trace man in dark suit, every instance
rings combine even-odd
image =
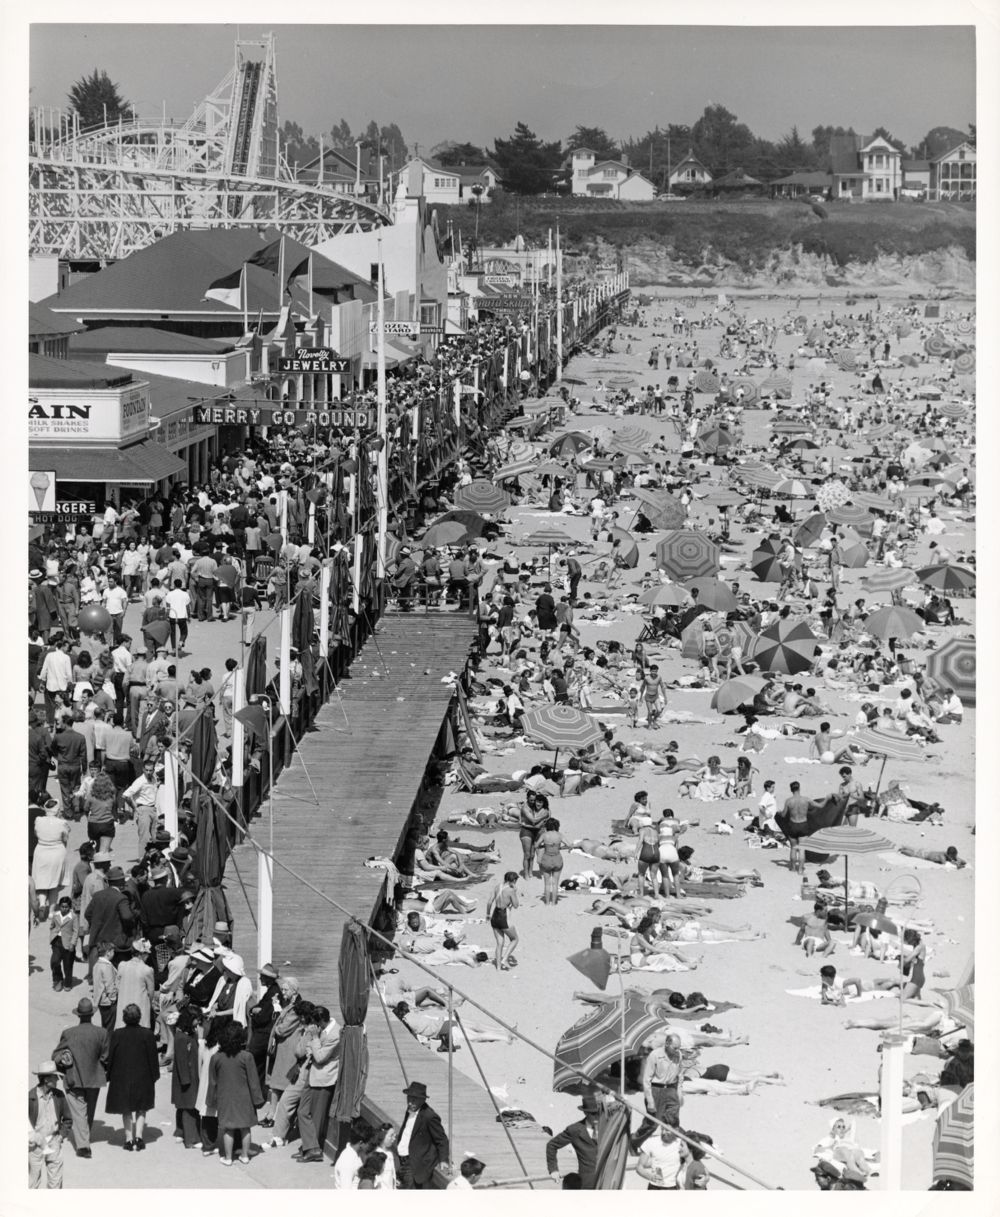
[[[63,1030],[54,1054],[57,1059],[62,1050],[68,1050],[74,1061],[64,1074],[67,1102],[72,1123],[72,1133],[78,1157],[91,1159],[90,1136],[100,1090],[107,1082],[104,1063],[106,1059],[109,1043],[108,1034],[102,1027],[93,1025],[94,1006],[90,999],[83,997],[72,1012],[80,1019],[78,1025]]]
[[[135,919],[128,898],[123,890],[125,877],[121,867],[114,866],[107,872],[108,887],[95,893],[88,906],[83,912],[89,927],[88,934],[88,955],[91,972],[96,961],[100,942],[112,942],[120,959],[128,957]]]
[[[448,1139],[439,1116],[427,1103],[427,1086],[420,1082],[411,1082],[403,1092],[407,1098],[407,1108],[400,1131],[397,1147],[401,1169],[401,1186],[406,1189],[427,1190],[435,1188],[434,1173],[437,1168],[450,1174],[450,1149]]]
[[[558,1169],[558,1150],[571,1145],[576,1154],[580,1179],[580,1190],[592,1190],[596,1188],[598,1119],[601,1108],[595,1096],[585,1096],[580,1106],[584,1118],[567,1126],[564,1130],[550,1139],[546,1146],[546,1168],[557,1183],[561,1183],[562,1177]]]

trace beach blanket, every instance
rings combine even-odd
[[[844,995],[847,1003],[866,1001],[894,996],[891,992],[878,990],[865,992],[859,995]],[[800,989],[785,990],[788,994],[816,1000],[821,1000],[821,985],[817,984]]]
[[[748,888],[743,884],[738,884],[696,881],[683,881],[683,890],[687,896],[696,896],[713,899],[730,899],[739,898],[746,895]]]
[[[879,858],[895,866],[905,866],[917,869],[949,870],[954,871],[960,869],[949,863],[941,864],[933,862],[927,859],[913,857],[894,851],[886,851],[878,854]],[[972,871],[972,866],[968,864],[962,869]]]

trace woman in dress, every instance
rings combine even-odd
[[[160,1072],[155,1036],[149,1028],[141,1026],[141,1011],[136,1004],[128,1004],[123,1011],[123,1026],[113,1032],[110,1037],[107,1066],[108,1086],[105,1109],[108,1114],[122,1115],[126,1152],[145,1150],[144,1137],[146,1114],[155,1104],[155,1085]]]
[[[269,1112],[260,1122],[262,1127],[269,1128],[274,1126],[275,1113],[282,1094],[289,1083],[289,1073],[298,1066],[295,1050],[303,1024],[300,1006],[300,986],[296,977],[283,977],[279,986],[283,1006],[271,1029],[267,1047],[265,1081],[268,1093]]]
[[[246,1030],[241,1024],[233,1022],[222,1028],[219,1037],[219,1050],[213,1057],[209,1066],[208,1105],[216,1107],[219,1127],[222,1138],[222,1164],[232,1166],[236,1133],[240,1134],[241,1142],[240,1163],[249,1164],[251,1146],[250,1131],[256,1120],[256,1110],[265,1103],[253,1058],[246,1049]]]
[[[211,1062],[219,1049],[217,1033],[213,1030],[210,1021],[205,1020],[198,1025],[198,1059],[199,1077],[196,1104],[201,1126],[202,1154],[208,1156],[214,1155],[218,1147],[219,1138],[218,1134],[219,1128],[216,1106],[208,1102],[209,1071]]]
[[[53,808],[46,808],[45,814],[35,819],[33,829],[36,843],[32,862],[31,875],[40,904],[39,919],[44,920],[48,918],[50,907],[55,901],[66,880],[67,843],[70,829],[69,823]]]
[[[491,894],[487,903],[486,910],[496,943],[495,967],[499,970],[509,970],[514,951],[519,939],[518,932],[509,924],[509,910],[518,907],[517,884],[518,872],[508,871],[504,875],[502,884],[498,884]]]
[[[568,847],[568,843],[562,838],[560,831],[560,821],[550,816],[545,823],[536,845],[538,864],[543,880],[543,891],[542,900],[543,904],[557,904],[559,896],[559,876],[563,868],[562,848]]]
[[[258,1081],[263,1092],[266,1083],[267,1053],[271,1030],[283,1004],[277,970],[272,964],[265,964],[259,971],[259,991],[249,1003],[247,1014],[250,1032],[247,1048],[254,1060],[258,1073]]]
[[[201,1021],[200,1015],[193,1007],[187,1006],[178,1013],[174,1031],[174,1044],[171,1089],[171,1101],[176,1110],[176,1127],[183,1138],[185,1148],[201,1148],[199,1115],[197,1109],[197,1098],[200,1077],[199,1068],[199,1028]]]

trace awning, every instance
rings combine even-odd
[[[386,367],[390,369],[419,357],[421,353],[418,349],[407,349],[403,341],[385,339],[385,359]],[[373,368],[377,366],[377,352],[364,352],[362,358],[362,366],[366,368]]]
[[[156,442],[145,440],[124,449],[101,447],[78,446],[29,448],[29,469],[54,470],[57,480],[80,482],[126,482],[152,485],[163,479],[179,473],[187,473],[187,462]]]

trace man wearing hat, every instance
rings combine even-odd
[[[583,1098],[579,1108],[583,1115],[582,1119],[569,1125],[546,1143],[546,1168],[557,1183],[561,1183],[562,1177],[558,1169],[558,1150],[571,1145],[577,1156],[578,1169],[581,1190],[592,1190],[596,1188],[598,1119],[600,1112],[600,1104],[595,1096],[589,1095]]]
[[[104,1065],[109,1047],[109,1039],[106,1031],[93,1023],[95,1008],[91,1000],[85,997],[80,999],[73,1012],[79,1019],[79,1024],[64,1029],[53,1055],[58,1058],[65,1051],[72,1057],[72,1063],[63,1071],[67,1102],[72,1122],[73,1137],[78,1157],[91,1158],[90,1136],[100,1090],[107,1082]]]
[[[121,867],[111,866],[107,875],[108,887],[95,893],[89,904],[83,908],[83,915],[88,926],[88,952],[89,974],[92,979],[99,946],[103,942],[112,942],[117,952],[123,959],[130,948],[134,919],[130,903],[124,891],[125,876]]]
[[[439,1115],[427,1104],[427,1089],[425,1083],[413,1081],[403,1091],[407,1099],[407,1108],[401,1126],[397,1147],[401,1167],[400,1182],[402,1189],[427,1190],[435,1188],[434,1171],[440,1168],[446,1175],[450,1173],[450,1146]]]
[[[35,1071],[38,1081],[37,1085],[29,1090],[28,1101],[29,1131],[29,1189],[63,1189],[62,1143],[72,1130],[72,1121],[65,1096],[58,1088],[59,1075],[54,1060],[42,1061]]]
[[[43,716],[38,710],[29,710],[28,760],[28,787],[29,799],[43,796],[46,789],[51,759],[51,738]],[[29,868],[30,866],[30,855],[33,851],[33,843],[29,835]]]
[[[165,928],[170,927],[179,928],[183,912],[179,893],[176,887],[168,885],[173,873],[165,862],[154,867],[151,876],[153,886],[145,891],[140,899],[141,919],[144,930],[154,948],[163,941]]]

